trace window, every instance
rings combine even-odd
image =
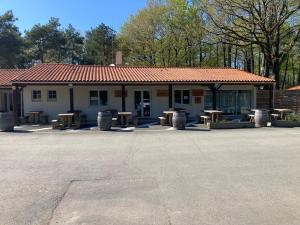
[[[39,90],[33,90],[32,93],[32,101],[38,102],[41,101],[41,91]]]
[[[57,94],[56,90],[49,90],[48,93],[48,101],[56,101],[57,99]]]
[[[190,91],[188,90],[175,90],[174,95],[175,103],[178,104],[190,104]]]
[[[190,104],[190,91],[188,90],[183,90],[182,93],[183,98],[182,96],[183,101],[182,99],[183,104]]]
[[[98,91],[90,91],[90,106],[97,106],[98,104],[98,99],[99,101],[98,95]]]
[[[108,95],[107,91],[99,91],[100,105],[107,105],[108,99]]]
[[[94,91],[90,91],[90,106],[104,106],[108,104],[108,95],[107,91],[100,91],[92,90]]]

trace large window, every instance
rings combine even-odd
[[[174,100],[176,104],[190,104],[190,91],[188,90],[175,90],[174,93]]]
[[[57,99],[57,94],[56,90],[49,90],[48,93],[48,101],[56,101]]]
[[[108,104],[108,95],[107,91],[99,91],[94,90],[90,91],[90,106],[104,106]]]
[[[238,91],[237,90],[231,91],[224,90],[222,91],[218,91],[217,94],[216,99],[217,109],[223,111],[225,115],[226,114],[235,114],[246,113],[251,109],[252,103],[251,91],[250,90],[246,90]],[[204,106],[206,110],[211,109],[212,109],[212,92],[210,91],[206,91],[205,98]]]
[[[33,90],[32,93],[32,101],[37,102],[41,101],[41,90]]]

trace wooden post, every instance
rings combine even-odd
[[[126,110],[126,94],[125,85],[123,85],[125,84],[121,85],[121,90],[122,104],[122,111],[125,112]]]
[[[24,98],[23,91],[23,87],[20,87],[20,94],[21,102],[20,106],[21,106],[20,110],[21,112],[20,111],[21,117],[24,117]]]
[[[214,86],[211,90],[212,90],[212,104],[213,110],[216,110],[217,108],[217,90]]]
[[[275,106],[274,105],[274,96],[275,88],[275,84],[271,84],[269,87],[269,109],[272,110],[273,110]]]
[[[17,94],[18,88],[17,86],[12,86],[12,90],[13,94],[12,92],[13,107],[14,119],[16,124],[18,124],[18,98],[17,100],[18,96],[18,92]]]
[[[70,104],[70,111],[71,113],[74,112],[74,95],[73,88],[73,84],[69,84],[68,87],[69,85],[69,90]]]
[[[172,108],[173,106],[173,87],[170,83],[169,88],[169,108]]]

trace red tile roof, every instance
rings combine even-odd
[[[25,73],[25,69],[0,69],[0,88],[10,88],[11,86],[11,85],[10,81],[21,75],[24,71]]]
[[[300,85],[296,86],[295,86],[288,89],[288,90],[295,91],[300,91]]]
[[[147,67],[107,66],[83,65],[55,64],[40,64],[33,67],[25,72],[13,81],[13,83],[210,83],[215,82],[222,83],[271,83],[275,81],[273,80],[235,69],[219,68],[169,68]]]

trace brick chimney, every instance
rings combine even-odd
[[[123,63],[122,51],[117,51],[116,53],[116,57],[115,64],[118,65],[122,65]]]

